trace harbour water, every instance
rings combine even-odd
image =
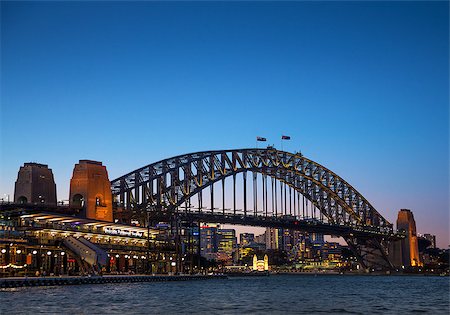
[[[415,313],[438,314],[449,314],[449,277],[401,276],[286,275],[273,275],[268,277],[238,277],[225,280],[220,279],[197,281],[81,285],[1,289],[0,294],[0,314],[29,314],[33,313],[70,314],[185,314],[191,313],[204,314],[309,314],[313,313],[332,314],[408,314]]]

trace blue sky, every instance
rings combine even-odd
[[[330,168],[353,185],[392,223],[399,208],[410,208],[414,213],[420,233],[437,233],[439,246],[449,245],[449,155],[449,10],[447,2],[236,2],[230,3],[180,2],[1,2],[1,136],[0,193],[12,195],[18,169],[25,162],[34,161],[47,164],[52,168],[56,179],[59,199],[67,199],[72,168],[79,159],[103,160],[112,179],[139,167],[171,156],[200,150],[254,147],[256,135],[266,137],[269,143],[279,147],[281,133],[293,138],[284,148],[291,151],[301,149],[306,156]]]

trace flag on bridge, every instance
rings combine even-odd
[[[257,137],[257,141],[267,141],[267,139],[263,137]]]
[[[290,136],[288,136],[282,135],[282,140],[290,140]]]

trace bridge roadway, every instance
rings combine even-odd
[[[185,212],[181,211],[173,214],[179,221],[194,222],[217,223],[225,224],[260,227],[279,228],[289,229],[313,233],[321,233],[327,235],[333,235],[345,237],[370,238],[373,237],[386,237],[390,239],[397,239],[402,237],[402,235],[393,233],[393,231],[388,229],[384,230],[382,228],[373,226],[374,227],[367,226],[361,227],[349,225],[343,225],[331,224],[314,219],[299,220],[295,218],[287,216],[272,217],[260,216],[250,216],[227,214],[216,214],[209,212]],[[169,214],[153,214],[151,219],[159,219],[169,221]]]

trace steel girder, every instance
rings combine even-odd
[[[375,209],[356,189],[335,173],[321,165],[299,154],[269,149],[243,149],[197,152],[178,156],[163,160],[143,167],[118,178],[111,182],[112,193],[117,204],[126,211],[133,212],[150,206],[170,212],[176,212],[179,206],[206,188],[230,176],[235,176],[239,173],[256,172],[285,183],[303,195],[317,207],[330,224],[350,226],[357,230],[368,230],[387,235],[393,232],[392,225],[385,219]],[[250,216],[255,214],[248,212],[243,216]],[[286,212],[278,215],[288,215]]]

